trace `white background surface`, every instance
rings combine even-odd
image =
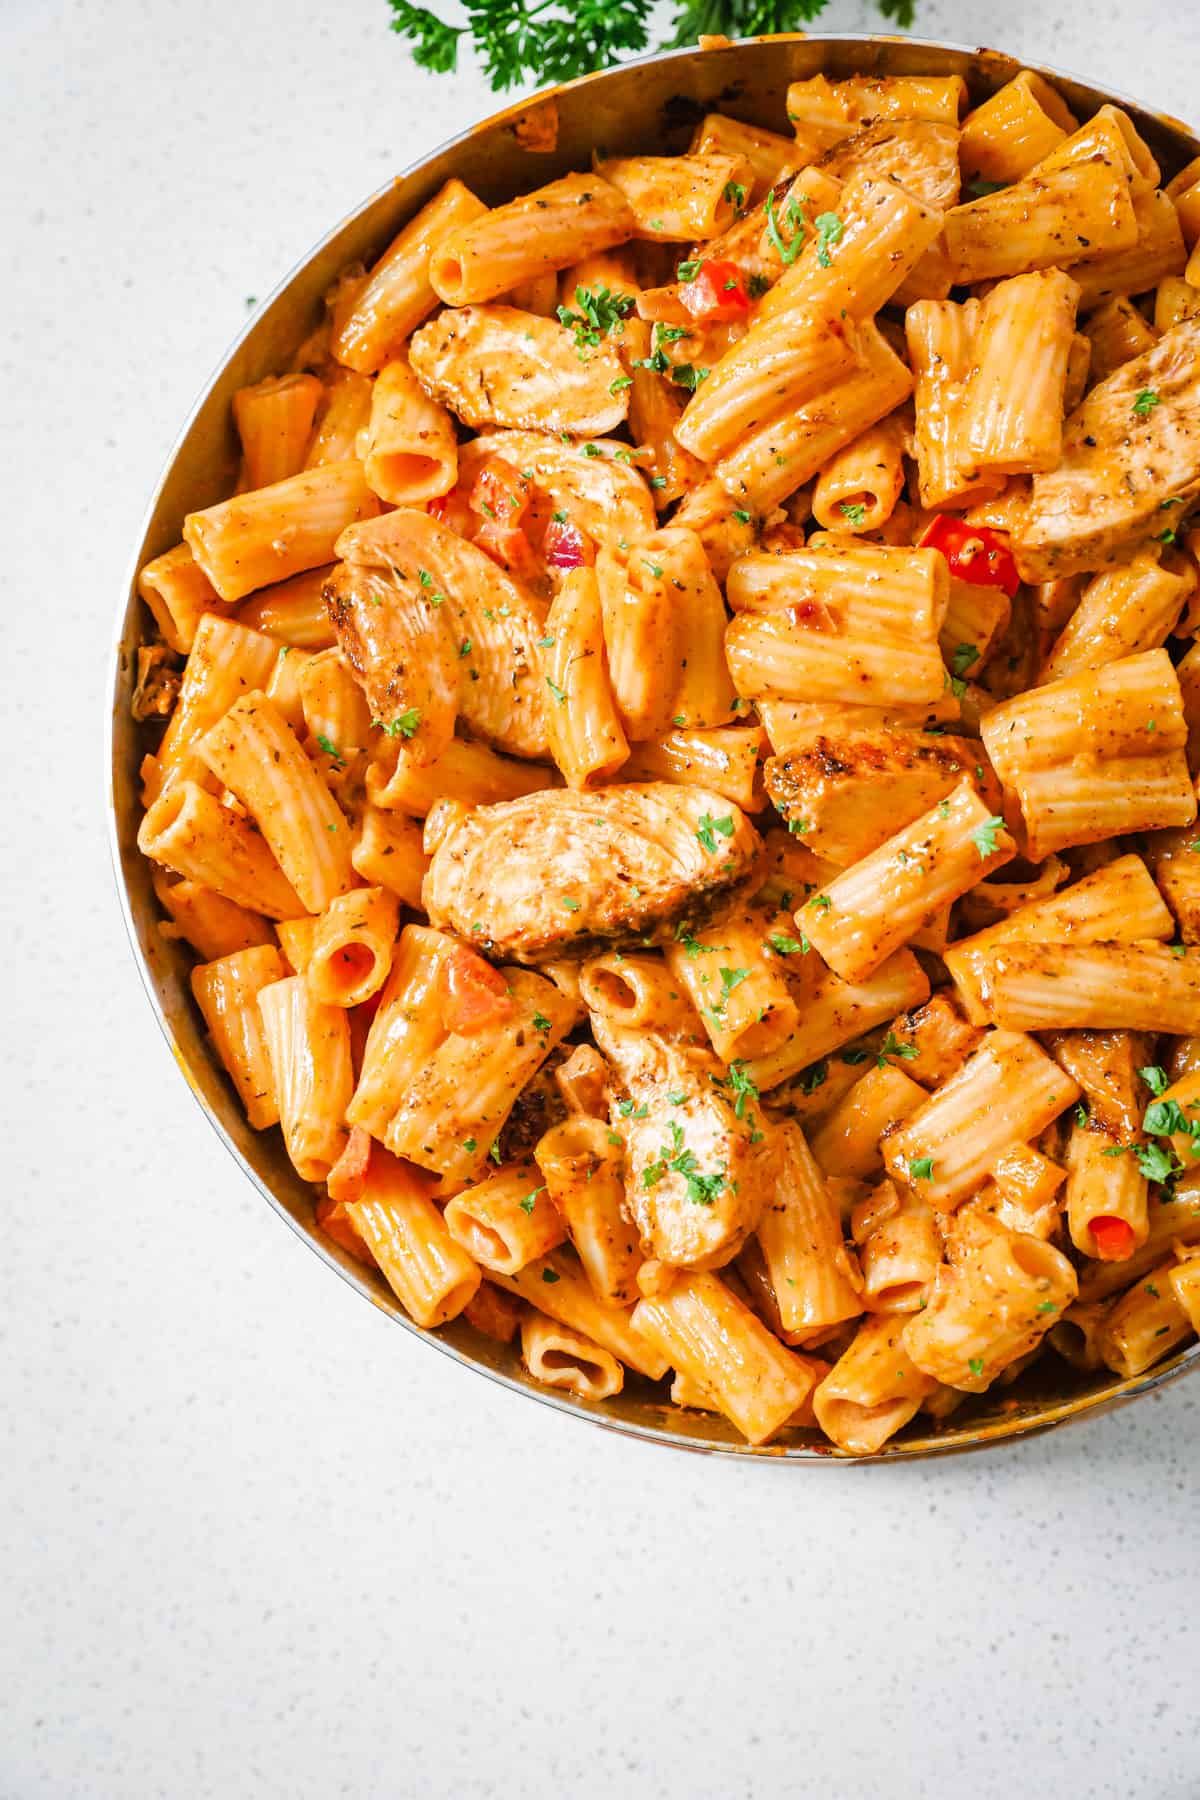
[[[278,1223],[228,1160],[172,1066],[133,972],[111,891],[102,819],[103,699],[111,621],[140,514],[177,425],[246,312],[334,221],[386,177],[494,105],[474,73],[434,81],[387,34],[383,0],[0,0],[1,489],[4,517],[3,711],[7,806],[3,853],[5,1150],[0,1451],[0,1789],[3,1800],[530,1796],[825,1797],[835,1800],[990,1800],[1063,1792],[1089,1800],[1193,1800],[1200,1792],[1195,1706],[1200,1382],[1089,1425],[990,1456],[863,1471],[731,1466],[620,1442],[507,1395],[391,1328]],[[925,33],[995,44],[1127,88],[1187,117],[1200,67],[1200,15],[1190,0],[918,2]],[[829,27],[861,28],[867,6],[831,0]]]

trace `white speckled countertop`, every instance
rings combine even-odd
[[[672,1800],[990,1800],[1065,1792],[1084,1800],[1194,1800],[1200,1789],[1195,1703],[1200,1382],[1193,1380],[1100,1421],[985,1456],[860,1471],[735,1465],[655,1451],[587,1429],[469,1375],[388,1325],[280,1225],[226,1156],[172,1065],[131,965],[113,896],[103,825],[103,686],[117,590],[145,501],[179,423],[246,312],[334,221],[391,173],[495,105],[474,71],[435,81],[387,33],[384,0],[0,0],[0,223],[8,270],[0,303],[0,491],[5,494],[3,664],[7,807],[2,891],[5,1226],[0,1365],[0,1795],[3,1800],[368,1800],[563,1800],[665,1796]],[[1060,64],[1189,116],[1200,70],[1200,9],[1187,1],[917,0],[923,30]],[[861,30],[873,16],[865,2],[831,0],[828,27]]]

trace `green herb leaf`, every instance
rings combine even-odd
[[[704,848],[710,853],[717,853],[718,847],[714,833],[718,833],[725,838],[731,838],[736,827],[732,815],[726,815],[717,819],[705,811],[700,817],[699,825],[695,835]]]
[[[745,1062],[736,1059],[729,1067],[729,1084],[736,1096],[735,1115],[740,1119],[744,1117],[746,1103],[748,1099],[757,1100],[759,1096],[759,1090],[747,1072]]]
[[[817,216],[815,223],[817,231],[817,260],[820,266],[827,268],[831,266],[830,246],[835,246],[841,241],[845,229],[844,224],[839,216],[830,211]]]
[[[1134,414],[1144,418],[1156,407],[1161,403],[1158,393],[1152,390],[1147,389],[1139,391],[1133,403],[1132,408]]]
[[[1156,1065],[1152,1065],[1139,1068],[1138,1073],[1141,1079],[1156,1097],[1162,1094],[1169,1084],[1167,1075],[1161,1067]]]
[[[331,757],[339,767],[344,765],[345,759],[335,744],[323,732],[317,732],[316,740],[321,750]]]
[[[970,834],[981,858],[985,860],[995,853],[998,832],[1005,827],[1003,816],[993,815]]]
[[[537,1197],[541,1193],[545,1191],[544,1185],[536,1188],[521,1199],[518,1203],[522,1211],[528,1215],[532,1214]]]
[[[1170,1182],[1179,1171],[1180,1166],[1172,1154],[1160,1145],[1138,1146],[1135,1151],[1135,1157],[1142,1173],[1148,1180],[1162,1184]]]
[[[565,305],[557,307],[557,317],[562,325],[573,332],[575,345],[581,353],[600,344],[602,337],[623,328],[622,321],[633,310],[635,302],[632,295],[614,294],[606,287],[591,289],[577,285],[575,289],[576,312]]]
[[[877,1066],[882,1069],[889,1066],[887,1059],[890,1055],[906,1060],[916,1059],[919,1055],[918,1046],[912,1043],[904,1043],[896,1037],[893,1031],[889,1029],[876,1058]]]
[[[933,1158],[927,1157],[910,1159],[908,1165],[909,1177],[915,1180],[927,1180],[932,1178],[933,1172]]]
[[[415,735],[421,720],[421,711],[412,706],[390,722],[379,721],[385,733],[390,736],[401,736],[409,740]]]
[[[857,528],[865,524],[866,514],[866,507],[864,503],[850,502],[841,502],[838,509],[847,519],[851,525]]]

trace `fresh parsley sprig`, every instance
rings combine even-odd
[[[647,48],[651,30],[651,0],[497,0],[465,0],[466,24],[450,25],[433,12],[408,0],[388,0],[391,29],[409,43],[415,62],[433,72],[444,73],[456,68],[461,39],[468,37],[493,88],[501,91],[530,82],[538,85],[573,79]],[[792,31],[818,18],[827,0],[680,0],[659,48],[684,47],[705,35],[723,34],[735,39]],[[903,28],[913,24],[915,0],[876,0],[881,15]]]

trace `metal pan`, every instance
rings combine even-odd
[[[320,315],[323,296],[344,264],[374,259],[406,220],[452,175],[493,203],[589,163],[593,150],[679,152],[703,112],[719,109],[786,133],[785,95],[788,82],[816,74],[960,74],[977,103],[1023,66],[999,52],[905,38],[811,37],[800,34],[650,57],[549,90],[558,115],[557,142],[549,152],[526,148],[528,101],[502,111],[412,166],[332,230],[255,315],[201,396],[173,449],[149,507],[119,607],[112,676],[110,830],[115,871],[131,944],[149,998],[180,1071],[234,1158],[265,1199],[334,1271],[405,1328],[463,1365],[540,1402],[613,1431],[674,1448],[802,1463],[907,1458],[974,1450],[1049,1429],[1146,1394],[1200,1364],[1200,1345],[1193,1345],[1133,1381],[1077,1372],[1049,1353],[1012,1386],[970,1400],[944,1422],[915,1421],[875,1459],[842,1458],[812,1432],[792,1431],[764,1450],[747,1447],[722,1419],[669,1406],[662,1391],[634,1377],[620,1397],[591,1405],[537,1385],[526,1376],[516,1354],[458,1322],[437,1333],[421,1333],[403,1313],[387,1287],[314,1228],[312,1192],[291,1169],[277,1132],[253,1133],[209,1046],[189,992],[189,953],[160,934],[149,869],[137,851],[137,767],[146,747],[129,709],[137,646],[148,623],[133,583],[141,564],[179,541],[183,516],[230,493],[238,461],[230,413],[233,391],[282,368]],[[1080,117],[1113,100],[1127,109],[1169,175],[1200,152],[1200,142],[1177,120],[1051,69],[1041,69]]]

